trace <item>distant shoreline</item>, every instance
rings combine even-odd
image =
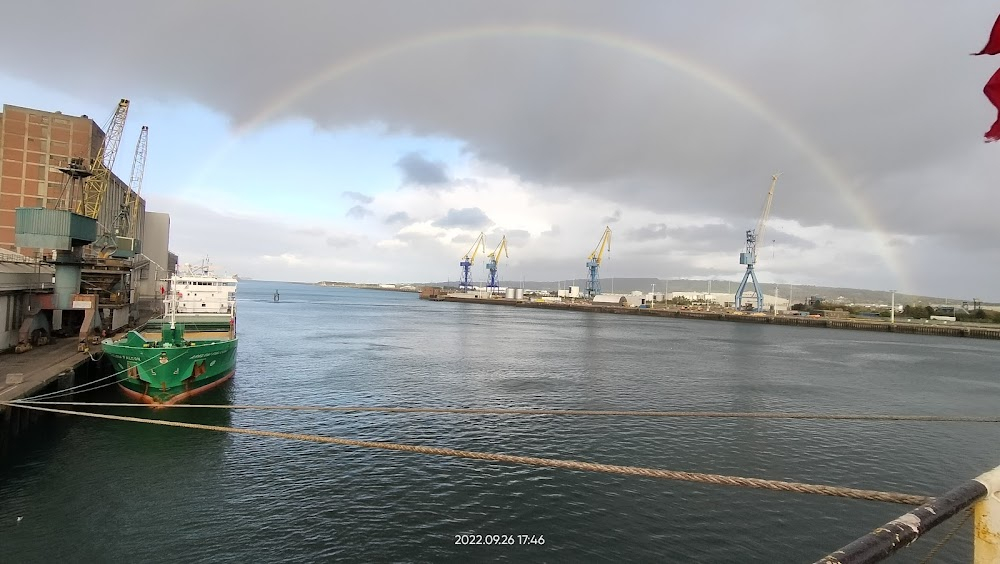
[[[443,301],[455,303],[473,303],[527,308],[642,316],[693,319],[822,328],[849,329],[853,330],[972,338],[1000,340],[1000,328],[954,323],[926,323],[899,321],[892,323],[887,319],[823,318],[783,315],[749,314],[721,311],[705,311],[671,308],[641,308],[603,304],[575,303],[563,302],[557,303],[499,298],[473,298],[439,295],[432,297],[420,297],[433,301]]]

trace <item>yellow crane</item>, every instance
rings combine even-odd
[[[508,259],[506,237],[504,236],[496,249],[488,255],[486,267],[489,272],[489,279],[487,285],[487,292],[492,293],[499,290],[499,282],[497,278],[497,269],[501,253]]]
[[[121,99],[114,113],[105,127],[105,136],[104,141],[91,165],[91,175],[85,179],[82,197],[77,206],[76,213],[92,218],[97,219],[109,184],[113,166],[121,139],[130,102],[126,99]]]
[[[464,256],[460,263],[462,267],[462,276],[460,282],[460,289],[467,290],[473,287],[470,274],[470,270],[480,249],[485,253],[485,234],[481,232],[470,250]]]
[[[588,285],[586,290],[589,297],[593,297],[601,293],[599,274],[599,269],[606,249],[610,254],[611,239],[612,231],[608,225],[605,230],[600,241],[595,249],[589,256],[586,265],[589,271]]]

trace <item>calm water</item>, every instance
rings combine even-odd
[[[7,562],[128,562],[503,561],[811,562],[908,509],[897,505],[517,466],[68,417],[51,423],[0,472],[0,560]],[[1000,342],[533,310],[420,301],[416,295],[247,281],[240,286],[238,377],[200,400],[209,403],[509,407],[981,415],[996,415],[999,389],[996,367]],[[628,418],[176,410],[151,416],[197,422],[486,451],[935,494],[1000,463],[1000,428],[997,424]],[[545,535],[543,546],[455,546],[455,535]],[[971,554],[969,524],[935,562],[968,562]],[[947,525],[895,558],[897,562],[919,561],[947,530]],[[120,401],[117,390],[90,393],[86,399]],[[151,415],[146,408],[122,408],[112,412]],[[281,303],[271,303],[275,288],[281,291]]]

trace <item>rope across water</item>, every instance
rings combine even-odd
[[[618,465],[460,450],[448,448],[360,440],[304,434],[209,425],[86,412],[51,408],[25,402],[3,402],[2,405],[47,412],[129,422],[222,432],[356,447],[369,448],[515,464],[673,480],[710,484],[746,487],[760,489],[822,495],[845,498],[917,505],[921,505],[931,500],[928,496],[763,479]]]
[[[981,423],[1000,423],[1000,416],[951,416],[917,415],[841,414],[802,413],[786,412],[727,412],[699,411],[590,410],[511,408],[464,408],[349,406],[264,405],[248,405],[172,404],[161,407],[180,409],[227,409],[250,410],[353,412],[420,413],[515,415],[573,416],[671,417],[789,419],[880,421],[976,422]],[[132,403],[33,401],[36,397],[10,402],[25,405],[47,405],[113,407],[150,407]]]

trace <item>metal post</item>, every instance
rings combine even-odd
[[[890,319],[890,323],[894,325],[894,314],[895,310],[894,297],[895,290],[891,290],[891,302]]]
[[[1000,466],[976,478],[976,481],[981,483],[987,488],[987,497],[974,506],[974,519],[973,534],[974,538],[973,559],[973,564],[986,564],[1000,562]]]

